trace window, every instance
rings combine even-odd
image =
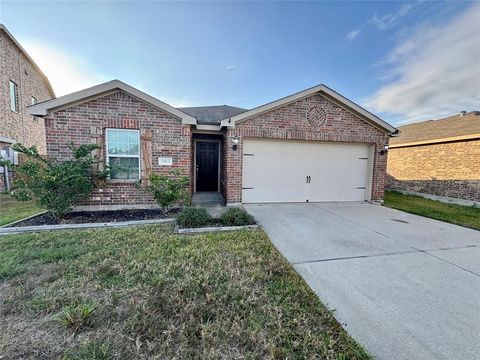
[[[37,103],[37,99],[36,98],[32,96],[31,99],[31,105],[33,105]]]
[[[14,82],[10,81],[9,83],[10,95],[10,106],[11,110],[15,112],[19,112],[18,94],[18,90],[17,86]]]
[[[138,130],[110,129],[106,129],[107,157],[107,162],[111,168],[110,179],[140,179],[140,138]]]

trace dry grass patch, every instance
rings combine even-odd
[[[75,359],[177,359],[200,358],[204,359],[235,358],[261,359],[270,358],[367,359],[368,355],[347,334],[288,263],[274,248],[263,231],[255,230],[187,236],[173,235],[171,224],[125,229],[58,232],[4,236],[0,238],[1,318],[0,354],[6,354],[3,359],[25,358],[46,359],[54,358]]]

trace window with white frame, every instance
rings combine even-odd
[[[138,130],[116,129],[106,129],[106,136],[107,162],[111,168],[110,177],[112,179],[140,179],[140,135]]]
[[[17,84],[10,80],[9,83],[10,104],[10,109],[15,112],[19,112],[18,90]]]

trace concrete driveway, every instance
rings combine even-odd
[[[329,308],[334,310],[335,317],[343,324],[347,331],[378,359],[478,359],[480,355],[480,232],[387,208],[365,203],[313,203],[307,204],[285,204],[245,205],[246,209],[261,223],[272,241]]]

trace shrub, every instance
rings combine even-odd
[[[242,208],[238,207],[233,207],[226,210],[221,216],[220,220],[223,225],[228,226],[236,226],[251,225],[255,224],[255,219]]]
[[[169,176],[160,174],[153,174],[149,176],[149,185],[144,185],[138,184],[138,186],[147,192],[152,194],[163,213],[165,215],[172,209],[174,205],[180,205],[188,202],[189,198],[188,188],[189,182],[189,178],[181,175],[178,169],[170,172]]]
[[[100,180],[107,178],[110,170],[100,170],[94,166],[100,163],[99,159],[91,154],[98,146],[94,144],[81,145],[76,148],[71,142],[68,147],[72,153],[72,159],[62,162],[48,159],[40,155],[34,146],[29,148],[19,144],[12,145],[13,150],[26,155],[27,159],[23,164],[16,166],[2,159],[0,165],[7,164],[13,168],[16,174],[14,182],[14,190],[9,194],[14,198],[21,201],[33,200],[40,206],[47,209],[56,217],[60,217],[73,208],[81,199],[90,195],[92,191]]]
[[[177,224],[182,227],[188,228],[189,227],[199,227],[204,226],[210,222],[212,218],[208,212],[203,208],[185,207],[177,216]]]

